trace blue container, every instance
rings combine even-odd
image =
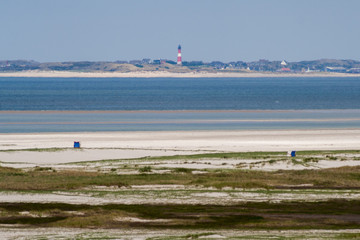
[[[295,157],[296,155],[296,151],[291,151],[291,157]]]
[[[74,144],[74,148],[80,148],[80,142],[76,142],[75,140]]]

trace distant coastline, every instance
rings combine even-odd
[[[360,77],[360,74],[324,72],[298,73],[285,73],[263,72],[194,72],[178,73],[162,71],[145,71],[123,72],[87,72],[65,71],[28,71],[6,72],[0,72],[0,77],[29,77],[60,78],[163,78],[232,78],[247,78],[270,77],[274,77],[278,78],[283,77]]]

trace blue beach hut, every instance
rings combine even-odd
[[[296,151],[288,151],[287,154],[287,156],[291,157],[295,157],[296,155]]]
[[[80,148],[80,142],[78,141],[74,141],[74,148]]]

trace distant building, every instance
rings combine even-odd
[[[143,58],[141,62],[144,64],[150,64],[151,63],[151,59],[145,58],[144,59]]]
[[[291,69],[289,68],[281,68],[281,71],[284,72],[291,72]]]
[[[2,68],[10,67],[11,66],[7,60],[6,62],[0,65],[1,69]]]
[[[326,67],[326,72],[335,72],[342,73],[346,72],[346,68],[342,67]]]
[[[223,68],[227,65],[225,63],[218,61],[214,61],[208,64],[216,69],[225,69]]]
[[[287,64],[285,60],[284,59],[281,63],[282,66],[287,66]]]
[[[140,60],[133,60],[129,61],[129,63],[134,65],[137,64],[142,64],[142,61]]]
[[[165,62],[169,64],[176,65],[177,63],[177,62],[170,60],[165,60]]]
[[[352,68],[346,71],[349,73],[360,73],[360,68]]]
[[[304,72],[309,73],[316,72],[320,72],[320,70],[312,70],[308,67],[306,71]]]

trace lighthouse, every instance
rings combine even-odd
[[[180,65],[182,64],[181,49],[181,44],[180,46],[179,44],[178,49],[177,64]]]

